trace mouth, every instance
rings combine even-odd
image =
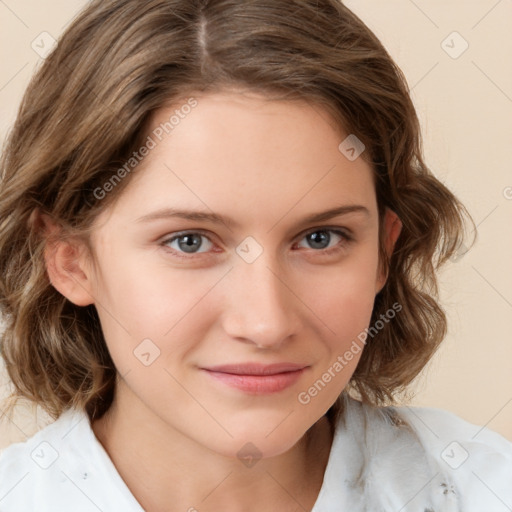
[[[250,394],[267,394],[279,392],[293,385],[302,375],[307,370],[308,366],[303,364],[287,363],[278,363],[270,365],[263,365],[251,363],[216,366],[208,368],[200,368],[204,371],[212,378],[224,384]]]

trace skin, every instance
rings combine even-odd
[[[332,431],[324,415],[347,384],[362,353],[357,354],[308,404],[301,404],[297,397],[325,373],[369,324],[374,300],[386,280],[378,265],[378,213],[371,168],[362,157],[350,162],[337,147],[347,136],[320,106],[301,101],[270,101],[254,93],[229,91],[207,95],[194,95],[199,104],[145,157],[116,203],[97,218],[92,238],[95,260],[80,246],[61,241],[45,254],[52,285],[76,305],[96,305],[107,344],[119,374],[114,404],[104,417],[93,423],[93,429],[136,499],[149,511],[186,510],[217,511],[310,510],[318,497],[332,441]],[[238,362],[295,362],[309,366],[294,385],[278,393],[253,396],[217,381],[199,368]],[[231,218],[237,225],[171,218],[138,223],[137,218],[166,207],[214,212]],[[319,222],[303,223],[303,217],[343,205],[363,205],[369,213],[351,213]],[[164,243],[175,233],[202,229],[195,254],[182,251],[178,240]],[[159,356],[147,367],[133,353],[147,337],[159,349]],[[384,233],[390,252],[402,227],[394,212],[387,211]],[[235,251],[249,235],[263,251],[251,264]],[[249,468],[236,455],[250,441],[262,458]],[[167,120],[177,105],[159,110],[152,120],[152,128]],[[320,231],[326,236],[315,241],[305,235]],[[348,241],[328,228],[350,234],[354,239]],[[57,228],[45,217],[48,230]]]

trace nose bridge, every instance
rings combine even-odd
[[[240,258],[230,275],[227,286],[230,288],[227,295],[229,299],[224,316],[224,329],[231,337],[244,339],[262,347],[278,346],[290,336],[296,333],[298,328],[297,301],[290,289],[288,289],[286,276],[274,258],[264,251],[255,261],[249,263]]]

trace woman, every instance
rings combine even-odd
[[[421,156],[418,121],[402,75],[376,37],[355,15],[337,1],[93,1],[70,26],[29,86],[2,161],[0,257],[2,310],[8,324],[2,340],[2,354],[18,395],[40,404],[57,420],[24,443],[12,445],[0,456],[0,510],[16,510],[314,510],[501,510],[511,504],[512,446],[504,438],[438,409],[394,407],[395,398],[428,362],[446,334],[446,318],[437,301],[436,270],[461,247],[465,208],[427,168]]]

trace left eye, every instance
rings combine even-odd
[[[345,233],[341,231],[337,230],[329,229],[316,229],[315,231],[311,231],[305,235],[303,239],[307,239],[308,243],[312,245],[312,248],[322,250],[330,249],[336,247],[337,243],[334,246],[328,247],[330,242],[333,240],[331,234],[334,233],[335,237],[339,238],[344,242],[350,241],[350,237]]]

